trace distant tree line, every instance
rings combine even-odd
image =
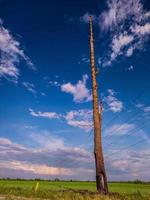
[[[9,178],[0,178],[0,180],[4,180],[19,181],[50,181],[52,182],[57,181],[55,182],[62,181],[60,182],[64,181],[67,182],[65,181],[72,182],[96,182],[94,181],[86,180],[88,181],[75,180],[72,179],[68,180],[63,180],[58,178],[52,179],[39,179],[41,178],[30,179],[16,178],[12,178],[14,179],[7,177]],[[109,183],[128,183],[143,184],[150,184],[150,181],[145,181],[137,179],[133,181],[109,181]]]

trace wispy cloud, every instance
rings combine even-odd
[[[126,32],[117,36],[116,35],[113,37],[111,47],[112,51],[110,57],[110,61],[109,59],[108,64],[111,64],[112,61],[116,59],[117,56],[123,54],[123,49],[127,46],[133,41],[134,37],[132,35],[128,35]],[[132,50],[130,46],[130,49],[127,50],[127,55],[130,56],[131,56],[133,52],[133,48]]]
[[[78,60],[78,64],[86,63],[90,63],[90,60],[87,56],[83,56],[80,60],[79,62]]]
[[[64,139],[60,137],[52,135],[50,132],[46,131],[42,131],[42,134],[36,133],[36,129],[34,133],[33,131],[30,135],[31,139],[38,144],[40,148],[42,147],[44,149],[55,150],[59,149],[63,149],[67,148],[65,146]]]
[[[106,103],[110,111],[115,112],[121,112],[123,109],[123,103],[119,100],[117,99],[116,95],[117,93],[112,89],[108,89],[108,96],[105,97],[104,100]]]
[[[55,112],[42,112],[40,111],[36,112],[31,109],[29,109],[31,115],[35,117],[41,117],[51,119],[59,119],[60,117],[60,115]]]
[[[131,124],[126,123],[122,124],[116,124],[111,127],[107,129],[107,134],[109,135],[113,135],[118,136],[127,134],[128,132],[132,130],[136,127],[135,124]]]
[[[130,65],[128,68],[129,71],[133,71],[134,69],[133,65]]]
[[[141,117],[144,117],[149,119],[150,117],[150,106],[148,105],[146,105],[142,103],[139,103],[135,105],[137,107],[135,108],[141,109],[139,110],[143,113],[141,113]]]
[[[14,82],[17,82],[20,72],[17,66],[18,65],[19,65],[21,59],[25,60],[28,65],[33,69],[35,69],[31,61],[28,56],[25,55],[24,51],[21,47],[20,42],[15,39],[10,32],[10,31],[3,26],[2,19],[0,22],[0,49],[1,53],[0,58],[0,77],[3,77]]]
[[[88,131],[91,129],[92,129],[93,124],[92,119],[92,110],[86,109],[83,109],[79,110],[74,110],[70,111],[66,114],[65,118],[67,122],[67,124],[71,125],[72,126],[80,128],[85,130]]]
[[[108,0],[107,3],[107,10],[104,11],[99,17],[99,25],[101,30],[104,31],[110,31],[112,39],[111,39],[109,55],[104,57],[103,62],[103,66],[110,66],[114,60],[115,61],[118,57],[119,56],[124,56],[128,57],[132,56],[135,50],[143,50],[145,41],[147,41],[149,37],[150,31],[149,16],[150,18],[149,11],[144,10],[141,0],[127,0],[129,1],[123,0]]]
[[[140,36],[144,36],[150,34],[150,25],[147,21],[147,23],[143,25],[137,25],[137,24],[133,27],[131,27],[132,32],[136,34],[140,37]]]
[[[61,91],[72,94],[73,96],[73,101],[76,102],[87,102],[92,100],[92,96],[90,91],[86,86],[88,78],[88,75],[85,74],[85,76],[84,74],[82,80],[80,80],[76,83],[78,84],[73,85],[73,84],[69,82],[61,85]]]
[[[23,84],[23,85],[27,90],[35,95],[37,94],[35,93],[37,93],[35,89],[35,85],[32,83],[26,82],[21,83]]]
[[[143,111],[146,113],[150,113],[150,106],[147,106],[143,108]]]
[[[58,81],[54,80],[56,81],[49,81],[49,84],[52,86],[60,87],[61,85]]]
[[[42,92],[41,93],[42,96],[47,96],[46,93]]]
[[[93,125],[92,118],[92,110],[88,109],[72,110],[64,114],[60,114],[55,112],[42,112],[40,111],[36,112],[32,109],[30,107],[29,111],[31,116],[32,115],[34,117],[38,117],[50,119],[60,119],[65,120],[65,121],[68,125],[82,129],[83,129],[86,131],[92,130],[91,129]]]
[[[114,29],[122,24],[126,20],[132,19],[133,21],[138,23],[138,22],[142,20],[143,16],[143,7],[140,0],[127,0],[129,1],[123,0],[107,0],[107,7],[108,9],[103,12],[99,17],[100,19],[99,23],[103,30]],[[119,27],[122,28],[124,27]]]

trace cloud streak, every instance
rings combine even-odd
[[[51,119],[59,119],[60,117],[60,115],[55,112],[42,112],[40,111],[36,112],[31,109],[29,109],[31,115],[35,117],[39,117]]]
[[[35,85],[32,83],[26,82],[21,83],[23,84],[23,85],[27,90],[35,95],[37,94],[37,93],[35,89]]]
[[[3,26],[2,19],[0,22],[0,49],[1,53],[0,58],[0,77],[7,78],[5,79],[10,80],[14,82],[17,82],[20,72],[17,66],[18,66],[21,60],[21,59],[25,60],[28,65],[33,69],[35,69],[31,61],[28,56],[25,55],[24,51],[21,47],[20,42],[15,39],[10,32],[10,31]]]
[[[128,132],[129,132],[135,128],[136,126],[133,124],[123,123],[125,124],[116,124],[111,127],[107,129],[107,134],[110,135],[119,136],[128,134]]]

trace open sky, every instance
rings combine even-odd
[[[40,178],[53,179],[57,177],[63,179],[95,180],[95,176],[93,152],[93,135],[91,82],[89,56],[89,30],[88,19],[89,15],[93,16],[95,44],[95,62],[100,71],[97,77],[99,97],[103,103],[103,127],[102,132],[105,163],[109,180],[133,180],[137,179],[150,180],[149,170],[150,166],[150,50],[150,0],[91,0],[62,0],[49,1],[23,0],[0,0],[0,7],[0,177],[23,178]]]

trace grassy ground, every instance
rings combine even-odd
[[[38,198],[42,199],[61,200],[85,200],[83,199],[90,200],[124,200],[150,200],[150,184],[145,184],[123,183],[109,183],[109,190],[112,192],[118,193],[119,194],[109,196],[105,196],[99,195],[96,193],[95,184],[94,182],[77,182],[57,181],[59,182],[51,181],[39,181],[39,185],[37,187],[37,181],[28,181],[4,180],[0,180],[0,194],[7,195],[7,196],[3,197],[1,196],[1,198],[9,200],[11,199],[13,200],[18,198],[13,196],[22,196],[27,197],[33,199]],[[18,197],[22,199],[24,198],[22,197]]]

